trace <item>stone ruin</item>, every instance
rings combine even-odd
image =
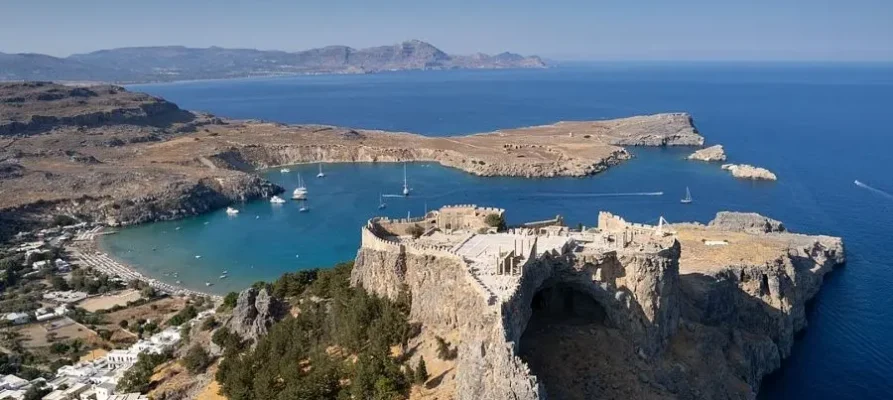
[[[372,218],[361,230],[362,242],[352,276],[352,282],[380,295],[396,298],[402,288],[409,287],[413,300],[410,317],[436,332],[459,332],[461,340],[457,370],[457,396],[470,399],[494,398],[545,399],[544,389],[518,355],[518,343],[532,315],[534,297],[542,291],[559,286],[568,287],[594,300],[605,312],[609,323],[621,330],[638,346],[641,357],[649,357],[661,351],[679,322],[679,306],[675,304],[678,274],[679,245],[674,233],[665,227],[630,223],[605,211],[599,214],[597,227],[581,231],[568,229],[558,217],[551,223],[539,222],[497,232],[485,222],[487,215],[494,214],[505,217],[502,209],[463,205],[444,207],[415,219]],[[421,225],[425,232],[421,236],[409,235],[410,226]]]

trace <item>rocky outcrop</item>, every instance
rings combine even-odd
[[[616,120],[615,124],[618,128],[631,133],[612,135],[611,143],[618,145],[641,146],[700,146],[704,144],[704,137],[699,134],[693,122],[692,116],[687,113],[667,113],[646,117],[633,117]],[[650,121],[644,118],[653,118]]]
[[[237,334],[244,339],[249,340],[255,343],[260,336],[266,335],[271,326],[287,314],[287,306],[275,297],[271,296],[265,288],[259,289],[252,287],[241,292],[231,316],[226,325],[230,331]]]
[[[776,175],[767,169],[746,164],[722,164],[722,169],[730,171],[733,177],[741,179],[762,180],[769,180],[773,181],[777,180]]]
[[[27,82],[23,83],[0,83],[0,136],[26,135],[42,133],[62,127],[92,127],[112,125],[140,125],[163,126],[191,121],[196,117],[192,113],[182,110],[176,105],[167,101],[141,93],[127,91],[120,87],[112,86],[100,86],[89,88],[73,88],[45,82]]]
[[[757,214],[722,212],[708,225],[673,225],[673,229],[685,230],[686,241],[658,251],[627,249],[595,257],[571,252],[526,265],[514,295],[495,304],[487,304],[468,276],[463,262],[448,256],[430,256],[401,251],[399,245],[382,241],[359,250],[351,279],[353,284],[393,299],[404,286],[412,292],[411,318],[440,336],[460,337],[459,356],[456,366],[456,397],[462,399],[494,398],[543,399],[550,396],[546,385],[521,357],[522,337],[537,312],[541,313],[558,315],[567,311],[568,305],[591,300],[598,305],[575,312],[604,314],[604,325],[573,323],[556,340],[589,343],[586,335],[596,335],[602,342],[592,342],[588,351],[573,353],[573,365],[597,365],[598,378],[584,376],[559,380],[582,398],[612,397],[675,398],[753,398],[764,376],[779,368],[783,359],[790,354],[796,332],[806,327],[805,304],[818,292],[825,274],[845,261],[842,241],[838,238],[788,233],[781,222]],[[739,251],[761,253],[760,257],[739,258]],[[695,236],[726,244],[710,245]],[[539,371],[553,379],[560,372]],[[591,385],[578,381],[588,379],[600,379]],[[732,252],[724,259],[716,256],[725,251]],[[567,387],[555,391],[568,396]],[[537,340],[551,340],[541,334]]]
[[[709,147],[698,150],[693,153],[687,157],[688,160],[692,160],[710,162],[721,161],[725,161],[727,158],[722,145],[715,145]]]
[[[727,211],[722,211],[717,213],[714,219],[709,222],[708,226],[716,229],[760,234],[774,232],[785,232],[786,230],[782,222],[754,213],[733,212]]]

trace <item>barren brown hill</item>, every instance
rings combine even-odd
[[[234,202],[269,196],[283,190],[252,173],[257,169],[308,162],[381,162],[432,161],[482,176],[522,176],[527,177],[582,176],[598,173],[630,157],[622,145],[699,145],[703,143],[688,114],[674,113],[600,121],[559,122],[551,125],[512,129],[459,137],[429,137],[413,134],[309,125],[286,125],[266,122],[224,120],[210,115],[185,111],[162,99],[112,86],[77,88],[47,83],[0,84],[0,221],[5,235],[48,222],[53,215],[64,214],[114,225],[129,224],[180,217],[205,212]]]

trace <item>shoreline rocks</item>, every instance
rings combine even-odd
[[[725,153],[722,145],[715,145],[709,147],[698,150],[693,153],[687,157],[688,160],[692,160],[709,162],[726,161],[727,157]]]
[[[762,180],[777,181],[777,176],[767,169],[746,164],[725,164],[720,168],[730,171],[733,177],[741,179]]]

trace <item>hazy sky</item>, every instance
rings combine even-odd
[[[564,59],[633,60],[893,60],[893,0],[635,0],[601,1],[553,0],[277,0],[273,1],[117,0],[0,0],[0,52],[38,52],[59,56],[114,47],[160,45],[213,46],[297,50],[333,44],[361,47],[393,43],[414,38],[429,41],[448,53],[494,52],[509,51]]]

